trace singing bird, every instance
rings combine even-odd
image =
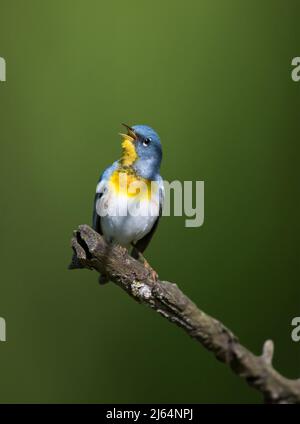
[[[93,221],[93,228],[99,233],[110,243],[116,243],[127,248],[135,258],[143,258],[142,254],[148,245],[156,229],[162,211],[164,196],[163,180],[160,174],[160,167],[162,159],[162,148],[159,136],[151,127],[144,125],[136,125],[131,127],[125,124],[121,124],[127,129],[127,134],[120,133],[122,140],[122,157],[106,169],[101,176],[97,186],[94,202]]]

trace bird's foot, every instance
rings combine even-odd
[[[158,282],[159,277],[157,272],[150,266],[148,262],[147,262],[143,264],[145,265],[144,266],[149,270],[151,277],[152,280],[156,282],[157,280]]]
[[[139,254],[139,259],[143,264],[145,268],[149,271],[151,278],[153,281],[157,281],[159,278],[158,273],[153,269],[144,256],[140,253]]]

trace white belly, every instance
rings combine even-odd
[[[152,228],[159,214],[159,197],[155,195],[155,198],[138,199],[135,197],[128,197],[112,191],[105,193],[102,197],[100,202],[101,220],[101,226],[103,234],[107,241],[112,242],[116,242],[121,245],[127,247],[133,242],[135,242],[143,238]]]

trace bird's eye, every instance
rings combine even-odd
[[[151,140],[151,138],[147,138],[143,140],[143,144],[144,146],[148,146],[150,144]]]

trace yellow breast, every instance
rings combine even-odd
[[[140,199],[144,199],[146,198],[150,199],[151,195],[151,181],[145,179],[138,176],[130,169],[123,169],[117,170],[111,175],[110,184],[113,189],[115,193],[129,197],[136,197]],[[152,184],[152,190],[156,190],[155,189]]]

